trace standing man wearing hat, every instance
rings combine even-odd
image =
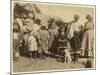
[[[80,24],[78,23],[79,17],[80,16],[76,14],[75,16],[74,14],[73,20],[72,20],[70,24],[69,22],[69,26],[68,30],[69,28],[68,38],[72,38],[74,34],[74,32],[78,32],[79,30],[79,28],[78,28]]]
[[[67,38],[69,41],[68,40],[67,44],[69,48],[70,49],[71,49],[70,42],[70,41],[74,35],[74,32],[78,32],[79,30],[78,26],[79,27],[78,19],[79,21],[79,16],[78,15],[74,15],[73,20],[71,22],[67,23],[67,27],[66,25],[67,28],[66,33]]]
[[[79,58],[77,56],[77,52],[79,50],[77,50],[79,46],[78,46],[77,42],[78,44],[77,40],[79,39],[79,34],[78,36],[79,30],[79,25],[80,25],[78,21],[79,21],[79,14],[78,16],[77,14],[73,16],[73,20],[72,21],[68,23],[67,28],[66,34],[67,36],[68,41],[67,44],[70,50],[74,51],[75,53],[74,52],[74,57]],[[77,35],[74,34],[77,33]],[[72,43],[74,42],[75,44]],[[77,60],[76,58],[75,61]],[[76,49],[77,51],[75,51]],[[74,36],[74,35],[75,35],[76,36]],[[73,39],[74,37],[74,40]]]

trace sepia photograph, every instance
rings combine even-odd
[[[12,1],[11,4],[11,51],[11,72],[12,74],[31,73],[50,72],[66,71],[81,70],[94,70],[96,67],[96,51],[95,44],[96,38],[95,40],[96,30],[96,26],[95,11],[96,7],[93,5],[84,5],[57,3],[36,2],[32,1]]]

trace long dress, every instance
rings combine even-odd
[[[93,46],[94,36],[93,23],[91,22],[86,22],[85,25],[85,31],[83,35],[81,49],[83,50],[82,55],[85,56],[92,56],[93,54],[93,48],[92,50]]]
[[[19,57],[19,28],[18,24],[13,24],[13,56],[15,57]]]
[[[58,34],[58,30],[56,29],[50,29],[48,30],[49,32],[50,37],[49,42],[49,47],[50,49],[54,41]]]
[[[28,42],[29,51],[37,51],[37,42],[35,37],[31,35],[30,37],[29,35]]]
[[[48,30],[49,32],[50,37],[49,42],[49,50],[51,53],[55,53],[56,52],[55,49],[56,51],[57,41],[58,29],[50,29]]]
[[[49,34],[47,30],[40,30],[38,34],[38,36],[40,47],[40,51],[39,49],[40,53],[42,51],[46,53],[48,53],[48,46]]]

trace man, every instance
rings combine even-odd
[[[67,41],[67,45],[69,48],[70,49],[71,49],[70,42],[70,41],[74,35],[73,36],[74,32],[78,32],[79,30],[78,26],[79,27],[78,19],[79,21],[79,16],[78,15],[74,15],[73,20],[70,22],[65,24],[66,26],[66,33],[65,33],[67,38],[65,38],[69,41]]]
[[[73,33],[76,32],[80,31],[79,30],[78,26],[79,27],[78,19],[79,21],[79,16],[78,15],[74,15],[73,19],[74,18],[74,20],[72,20],[69,24],[68,28],[69,32],[68,34],[68,38],[72,38],[73,37]]]

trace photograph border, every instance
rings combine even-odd
[[[42,73],[46,73],[59,72],[64,72],[77,71],[82,71],[86,70],[84,71],[89,70],[96,70],[96,5],[92,5],[78,4],[64,3],[58,3],[52,2],[48,2],[34,1],[22,1],[24,0],[20,1],[10,0],[10,74],[29,74]],[[66,69],[56,70],[52,70],[38,71],[24,72],[20,72],[16,73],[18,72],[14,73],[13,70],[13,57],[12,59],[13,52],[12,54],[13,50],[12,52],[13,46],[12,41],[13,43],[12,37],[13,33],[12,35],[12,21],[13,13],[12,15],[13,9],[12,10],[13,2],[29,2],[27,3],[32,2],[33,3],[44,4],[55,5],[68,6],[82,7],[87,7],[91,8],[89,7],[94,8],[94,21],[95,27],[94,25],[95,29],[94,27],[94,34],[95,40],[94,43],[95,43],[94,47],[95,45],[94,50],[95,48],[94,52],[95,56],[94,54],[94,61],[95,63],[93,68],[83,68],[79,69],[81,68],[71,69]]]

